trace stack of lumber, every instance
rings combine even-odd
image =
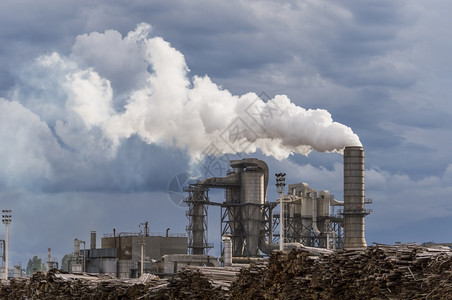
[[[204,275],[211,283],[213,287],[221,289],[222,293],[225,298],[229,298],[229,290],[232,283],[236,280],[237,276],[242,268],[243,267],[211,267],[191,266],[187,266],[185,269],[189,271],[198,271]]]
[[[262,269],[250,268],[241,271],[237,279],[231,286],[231,298],[236,299],[406,299],[450,299],[452,295],[452,252],[447,248],[427,248],[412,244],[394,246],[376,245],[363,250],[346,250],[334,252],[330,254],[315,253],[302,249],[295,249],[289,252],[279,252],[271,256],[268,268]]]
[[[144,274],[141,278],[135,279],[124,279],[120,280],[103,276],[93,276],[78,274],[71,274],[65,273],[55,270],[51,270],[46,274],[39,272],[35,274],[30,278],[16,278],[12,279],[8,282],[2,282],[0,289],[0,299],[207,299],[211,300],[228,298],[220,287],[215,288],[207,278],[202,273],[197,270],[186,270],[179,272],[175,278],[170,280],[160,279],[156,276],[149,274]]]
[[[169,281],[171,282],[166,289],[169,299],[200,299],[211,300],[224,299],[227,297],[224,292],[220,287],[214,287],[204,274],[197,270],[188,270],[186,269],[181,271],[177,274],[176,278]]]
[[[133,280],[120,280],[102,276],[93,276],[62,273],[57,270],[52,270],[45,274],[41,272],[36,273],[30,278],[15,278],[10,280],[9,283],[3,283],[0,289],[0,299],[139,299],[139,297],[147,293],[150,288],[164,285],[165,282],[153,275],[147,274],[141,278]]]
[[[304,248],[274,253],[266,264],[254,264],[247,267],[210,268],[190,266],[181,271],[172,280],[162,279],[150,274],[145,274],[141,278],[122,280],[107,277],[64,273],[54,270],[45,273],[36,273],[32,278],[15,278],[8,281],[2,281],[0,287],[0,299],[192,299],[330,299],[452,299],[452,251],[448,248],[430,248],[409,244],[393,246],[376,245],[363,249],[332,251],[319,251],[315,249]]]

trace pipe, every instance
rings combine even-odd
[[[263,254],[269,255],[271,254],[273,250],[278,250],[279,248],[279,244],[273,244],[268,242],[265,234],[262,234],[259,240],[259,248]]]
[[[334,231],[332,231],[333,237],[333,250],[336,250],[336,242],[337,244],[336,236],[336,232]]]
[[[140,276],[143,276],[144,266],[144,247],[145,243],[146,242],[142,241],[141,246],[141,272]]]
[[[6,231],[5,244],[5,266],[4,264],[5,272],[5,279],[8,279],[8,275],[9,251],[9,222],[7,222],[5,223],[6,227]]]
[[[269,241],[267,241],[267,237],[265,234],[265,230],[261,235],[260,239],[259,240],[259,248],[261,252],[267,255],[270,255],[273,250],[283,250],[280,244],[273,244],[272,241],[273,237],[272,232],[272,226],[270,226]],[[284,201],[282,200],[286,200],[295,201],[302,198],[294,195],[287,195],[281,198],[280,199],[280,203],[281,205]],[[272,207],[270,210],[270,217],[272,220],[273,209]],[[280,221],[281,219],[281,213],[280,211]]]
[[[284,229],[285,231],[284,224],[284,218],[285,214],[284,209],[284,202],[280,193],[280,198],[279,196],[281,208],[280,209],[280,236],[279,249],[281,252],[284,248]]]
[[[328,249],[330,249],[329,233],[331,232],[326,232],[326,249],[330,250]]]
[[[273,226],[273,208],[275,207],[270,207],[269,212],[269,228],[268,226],[269,230],[268,229],[269,233],[269,243],[272,244],[273,238],[273,230],[272,232]]]
[[[330,204],[333,206],[342,206],[344,205],[344,201],[340,201],[333,198],[330,198]]]
[[[333,250],[336,250],[336,233],[333,229],[333,231],[326,232],[327,246],[326,250],[327,249],[330,249],[329,236],[331,233],[333,236]]]
[[[113,233],[114,243],[114,247],[116,250],[116,228],[113,228]]]
[[[316,192],[314,191],[311,192],[312,196],[312,202],[313,200],[312,209],[312,219],[313,228],[314,232],[318,235],[321,233],[318,228],[317,225],[317,201]]]
[[[80,241],[80,243],[83,243],[84,247],[83,262],[83,267],[82,272],[85,272],[85,263],[86,259],[85,261],[86,255],[86,242],[84,241]]]
[[[241,264],[248,264],[252,263],[265,262],[266,260],[265,258],[255,257],[232,257],[232,263]]]

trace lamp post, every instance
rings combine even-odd
[[[83,265],[82,272],[86,272],[85,268],[86,254],[86,242],[84,241],[80,241],[80,245],[82,242],[84,246],[83,259]]]
[[[281,207],[280,208],[280,238],[279,249],[281,252],[284,248],[284,207],[283,203],[282,194],[284,193],[285,187],[285,178],[286,174],[284,173],[277,173],[279,174],[275,174],[276,178],[276,185],[277,191],[279,195],[279,199]]]
[[[144,271],[144,252],[145,240],[145,236],[148,236],[148,222],[144,222],[146,223],[140,223],[139,225],[141,240],[140,247],[141,245],[141,266],[140,270],[141,272],[140,276],[142,276]],[[143,224],[145,227],[145,233],[143,236],[142,232],[141,227]],[[168,233],[168,230],[167,231]]]
[[[5,269],[4,278],[7,279],[8,277],[8,261],[9,257],[8,256],[9,236],[9,224],[10,224],[12,220],[12,215],[11,217],[12,210],[2,210],[2,223],[5,224],[6,228],[5,247]]]
[[[140,269],[141,273],[140,276],[142,276],[144,271],[144,248],[145,244],[144,240],[144,236],[142,236],[142,242],[140,243],[141,247],[141,271]]]

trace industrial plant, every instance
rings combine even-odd
[[[86,272],[94,274],[107,274],[117,278],[135,278],[146,272],[167,276],[173,275],[187,265],[219,267],[262,261],[274,251],[302,247],[311,247],[331,249],[353,249],[366,247],[364,217],[372,212],[364,206],[371,203],[370,199],[365,198],[364,181],[364,149],[359,146],[351,146],[344,149],[344,201],[337,200],[328,190],[317,190],[306,183],[290,183],[286,192],[285,173],[276,174],[276,184],[279,196],[275,201],[268,201],[267,196],[270,177],[268,165],[263,161],[255,158],[248,158],[230,161],[230,169],[226,176],[206,178],[191,184],[184,189],[187,195],[184,201],[188,205],[186,234],[169,234],[169,227],[164,235],[150,234],[147,222],[139,224],[140,232],[113,232],[102,237],[100,249],[96,245],[96,232],[91,232],[91,242],[87,250],[85,241],[74,239],[74,251],[71,266],[72,272]],[[216,258],[207,254],[214,244],[208,242],[207,234],[208,228],[207,221],[209,205],[221,207],[221,257]],[[209,197],[209,189],[224,189],[224,202],[212,202]]]

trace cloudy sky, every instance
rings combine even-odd
[[[374,200],[373,215],[366,217],[366,238],[368,243],[452,241],[448,230],[452,225],[452,160],[450,155],[452,119],[451,83],[452,45],[450,13],[452,5],[449,1],[252,1],[60,1],[2,0],[0,6],[0,209],[12,209],[10,264],[26,263],[33,254],[45,258],[49,246],[57,259],[73,251],[73,238],[89,240],[89,232],[111,233],[114,227],[120,232],[137,232],[139,223],[149,220],[151,232],[185,232],[185,207],[179,204],[177,180],[185,181],[187,173],[199,176],[221,175],[230,158],[257,157],[269,163],[271,173],[285,171],[288,183],[307,182],[311,187],[328,190],[342,200],[342,155],[335,150],[362,142],[366,152],[366,196]],[[219,245],[219,211],[212,207],[209,212],[209,241]],[[228,132],[232,127],[248,130],[240,139],[231,142]],[[206,154],[220,153],[222,158],[206,168],[202,158]],[[222,201],[223,192],[212,192],[212,201]],[[253,118],[256,113],[269,112],[265,120]],[[269,201],[277,196],[270,186]]]

